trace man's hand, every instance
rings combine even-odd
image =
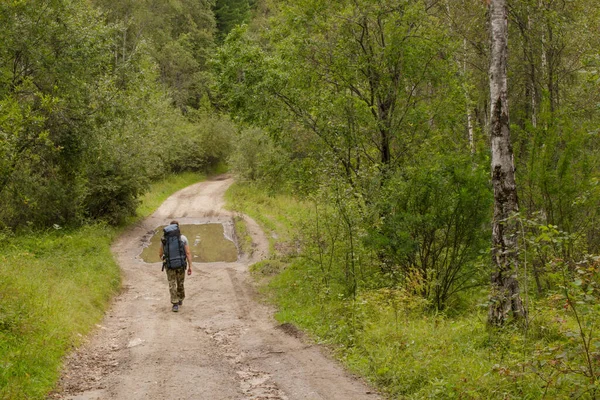
[[[189,275],[193,274],[192,273],[192,269],[190,268],[188,268],[187,273]]]

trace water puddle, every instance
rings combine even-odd
[[[238,253],[237,248],[233,240],[231,233],[227,233],[223,224],[217,223],[211,224],[189,225],[180,225],[181,233],[186,236],[189,242],[193,261],[202,263],[215,262],[233,262],[237,261]],[[159,257],[160,241],[164,226],[160,226],[155,231],[155,233],[150,240],[150,244],[144,248],[140,256],[143,261],[149,263],[155,263],[161,261]]]

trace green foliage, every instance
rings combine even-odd
[[[119,24],[120,35],[115,36],[116,58],[126,62],[139,51],[140,47],[147,46],[149,52],[157,64],[161,83],[167,86],[174,104],[183,111],[200,108],[203,97],[208,96],[207,87],[209,80],[206,64],[214,45],[213,35],[215,30],[215,20],[211,9],[212,1],[204,0],[176,0],[165,2],[158,2],[147,0],[95,0],[94,3],[104,10],[108,21]]]
[[[229,163],[239,182],[248,182],[257,181],[275,187],[286,184],[288,180],[286,174],[288,171],[289,164],[293,162],[290,158],[288,153],[273,141],[264,131],[255,128],[253,129],[242,129],[238,134],[234,143],[233,150],[229,157]]]
[[[600,371],[598,371],[598,357],[600,357],[600,344],[596,330],[599,322],[600,300],[599,279],[600,257],[588,257],[573,267],[568,266],[560,260],[556,260],[555,270],[563,276],[558,292],[549,297],[557,305],[563,304],[564,313],[560,333],[564,339],[538,351],[530,368],[541,376],[546,376],[547,385],[568,386],[573,396],[580,398],[597,398],[600,382]]]
[[[520,245],[518,276],[530,317],[525,326],[510,325],[500,329],[486,329],[482,312],[487,292],[468,287],[485,283],[489,261],[489,226],[491,193],[486,174],[489,121],[488,50],[485,2],[448,1],[441,3],[301,0],[271,8],[272,18],[258,29],[252,26],[233,29],[217,54],[215,66],[221,105],[231,111],[235,120],[263,129],[245,128],[239,138],[251,151],[232,156],[237,173],[252,182],[253,188],[235,189],[234,205],[252,213],[284,242],[273,239],[272,249],[296,249],[279,253],[255,268],[270,283],[267,292],[280,308],[279,319],[306,328],[320,341],[334,344],[343,359],[386,389],[392,396],[402,398],[596,398],[597,347],[595,337],[597,303],[593,262],[599,243],[598,77],[598,36],[593,34],[600,23],[598,8],[588,0],[547,3],[527,0],[510,4],[509,100],[520,207],[517,219]],[[286,201],[277,200],[272,187],[299,194],[307,202],[289,218],[294,229],[276,222],[286,211]],[[269,199],[259,196],[260,186],[269,188]],[[284,163],[270,164],[278,152]],[[433,309],[454,317],[432,316]]]
[[[400,281],[408,276],[418,276],[422,283],[410,289],[430,300],[433,306],[440,310],[445,308],[449,299],[466,288],[483,284],[483,274],[476,261],[483,255],[487,255],[489,233],[486,224],[490,216],[491,196],[487,184],[487,177],[484,169],[474,169],[469,159],[438,157],[431,154],[428,165],[405,169],[388,181],[382,196],[376,201],[379,218],[370,230],[368,243],[383,261],[383,267],[392,280]]]
[[[140,197],[151,182],[172,172],[206,170],[222,163],[228,154],[233,125],[226,119],[188,108],[201,106],[208,53],[211,46],[214,23],[209,3],[184,0],[161,5],[141,2],[96,3],[107,8],[105,15],[84,0],[59,0],[48,2],[29,0],[0,3],[0,21],[3,27],[0,45],[0,183],[0,226],[18,230],[24,227],[75,226],[87,220],[101,219],[117,225],[134,214]],[[168,84],[169,95],[161,83]]]
[[[482,174],[469,174],[472,167],[464,137],[459,134],[465,102],[455,64],[448,63],[444,53],[457,47],[439,24],[441,16],[417,0],[398,5],[392,2],[327,2],[311,0],[285,5],[271,23],[271,30],[259,37],[245,27],[234,29],[218,52],[215,68],[223,102],[239,120],[260,126],[272,139],[257,130],[245,129],[231,163],[239,176],[304,195],[316,195],[316,202],[330,205],[333,210],[322,210],[321,225],[335,233],[323,241],[317,224],[310,224],[307,245],[315,248],[320,263],[335,265],[331,270],[342,271],[349,293],[355,293],[361,271],[379,267],[388,273],[377,285],[396,285],[400,279],[392,275],[418,268],[425,281],[426,297],[435,297],[435,306],[443,308],[447,299],[475,275],[472,264],[480,249],[488,203],[485,193],[487,186]],[[438,206],[433,199],[427,218],[435,220],[421,230],[412,215],[419,210],[402,207],[421,185],[437,200],[449,200]],[[406,262],[416,255],[415,248],[432,250],[435,255],[422,262]],[[439,160],[440,167],[425,165],[424,159]],[[370,248],[364,248],[363,242],[369,231]],[[441,182],[433,183],[437,172],[442,172]],[[455,196],[444,196],[449,189]],[[403,242],[398,237],[403,235],[409,239]]]
[[[268,116],[278,114],[278,109],[273,107],[270,88],[278,79],[275,68],[278,60],[269,58],[255,40],[247,36],[247,26],[241,26],[232,30],[222,46],[217,50],[213,63],[213,70],[216,78],[217,90],[220,95],[219,101],[236,118],[251,122],[258,126],[263,125],[275,124],[279,125],[279,120]]]
[[[578,236],[579,240],[563,243],[561,257],[574,261],[589,253],[598,253],[598,203],[600,199],[597,187],[600,161],[598,157],[598,93],[589,90],[590,84],[598,80],[597,58],[598,38],[589,31],[600,26],[600,13],[587,0],[578,0],[567,3],[543,5],[534,1],[524,1],[516,4],[511,15],[511,41],[513,49],[510,62],[511,97],[512,133],[515,150],[522,214],[528,219],[537,218],[541,224],[552,225],[569,234]]]
[[[530,129],[533,134],[532,141],[518,148],[519,152],[528,152],[526,158],[521,161],[524,171],[520,174],[524,183],[521,198],[529,219],[535,215],[544,224],[555,225],[569,234],[577,234],[582,237],[578,242],[562,248],[562,256],[573,259],[579,258],[582,254],[599,252],[597,228],[599,220],[599,210],[596,206],[600,200],[600,190],[598,184],[599,165],[597,140],[586,129],[582,129],[566,122],[560,126],[546,129]],[[518,134],[525,133],[517,130]]]
[[[236,128],[228,118],[214,115],[200,113],[191,117],[194,124],[186,124],[183,129],[179,130],[171,128],[165,133],[165,137],[157,139],[161,146],[161,154],[168,157],[165,161],[166,170],[175,172],[188,171],[207,171],[213,169],[220,163],[226,160],[231,152]]]
[[[483,166],[489,164],[480,149],[488,144],[480,136],[488,130],[487,46],[484,4],[459,1],[430,5],[420,1],[394,2],[333,2],[306,0],[275,7],[267,29],[235,28],[218,52],[215,65],[221,102],[238,120],[261,127],[273,139],[272,143],[255,133],[251,152],[233,159],[239,175],[304,195],[314,195],[318,202],[333,207],[322,214],[321,225],[333,232],[324,241],[316,223],[307,228],[307,245],[338,270],[374,263],[386,273],[377,277],[375,286],[396,286],[406,274],[435,307],[443,309],[447,300],[464,288],[481,282],[486,273],[486,239],[490,196]],[[585,27],[600,25],[599,13],[585,0],[576,1],[545,6],[535,1],[522,1],[511,10],[511,37],[516,43],[509,62],[511,109],[521,212],[525,219],[539,218],[541,225],[552,225],[576,239],[560,243],[560,256],[573,261],[598,251],[598,172],[598,92],[590,89],[598,80],[597,38],[590,36]],[[536,282],[548,279],[542,255],[533,260]],[[275,145],[285,163],[272,166],[272,151],[255,152],[258,143],[263,150]],[[267,173],[257,174],[257,166],[268,165]],[[581,34],[590,40],[582,44]],[[366,250],[356,244],[369,244]]]
[[[255,183],[238,184],[236,183],[229,188],[225,195],[227,209],[242,211],[260,224],[270,240],[271,252],[275,258],[281,258],[285,259],[292,255],[297,253],[298,239],[298,233],[295,228],[303,225],[306,220],[310,218],[306,213],[305,202],[288,195],[281,194],[269,196],[263,188]],[[285,214],[277,211],[284,208],[289,212]]]
[[[409,2],[399,8],[387,3],[374,6],[369,2],[341,2],[304,1],[285,6],[272,25],[266,38],[255,39],[243,29],[234,30],[220,51],[216,68],[220,90],[225,103],[234,114],[247,121],[264,127],[278,137],[285,133],[296,134],[298,125],[303,127],[302,142],[315,142],[314,152],[329,153],[320,157],[346,170],[352,180],[375,163],[395,164],[405,160],[403,152],[415,150],[426,135],[434,130],[446,128],[454,119],[450,115],[462,104],[453,68],[440,57],[441,50],[454,47],[440,31],[432,28],[438,22],[436,16],[427,12],[420,2]],[[417,33],[409,33],[411,24],[417,20]],[[413,136],[413,146],[407,146],[407,136]],[[261,41],[269,41],[269,46],[261,46]]]
[[[216,0],[214,10],[216,22],[216,26],[218,31],[218,36],[222,41],[232,29],[237,26],[247,22],[250,16],[251,5],[252,1],[246,0]]]
[[[101,111],[107,104],[106,78],[113,69],[110,42],[113,28],[97,22],[99,13],[80,2],[54,1],[46,7],[34,0],[26,2],[2,2],[0,13],[5,41],[1,44],[2,74],[7,84],[0,87],[0,131],[3,137],[0,194],[2,203],[9,205],[1,212],[0,221],[11,226],[26,222],[42,225],[65,222],[72,219],[80,210],[82,197],[85,191],[84,180],[80,172],[85,162],[86,150],[93,135],[94,121],[89,116]],[[82,37],[74,42],[72,37]]]
[[[520,257],[525,268],[531,267],[535,283],[536,292],[541,295],[556,289],[561,283],[563,277],[558,274],[554,264],[554,260],[564,259],[564,249],[573,247],[577,240],[575,236],[566,232],[558,230],[558,226],[541,222],[545,219],[542,215],[536,214],[532,220],[525,220],[519,219],[522,233],[522,249]]]

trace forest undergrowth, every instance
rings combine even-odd
[[[271,257],[251,267],[253,275],[259,283],[264,298],[277,306],[277,320],[281,323],[291,323],[306,331],[315,342],[329,346],[337,357],[353,372],[366,378],[382,392],[394,399],[456,398],[467,399],[538,399],[597,398],[597,380],[596,376],[598,341],[594,329],[597,319],[594,275],[598,268],[598,260],[588,263],[576,273],[582,278],[546,296],[526,295],[529,315],[527,324],[511,323],[499,328],[487,325],[488,287],[484,284],[461,293],[444,312],[435,311],[427,300],[415,294],[409,284],[386,287],[375,281],[377,274],[366,265],[360,268],[355,294],[348,290],[348,271],[334,262],[323,265],[323,254],[316,254],[307,233],[315,220],[315,205],[306,199],[301,201],[287,195],[268,195],[257,186],[237,184],[229,190],[227,197],[230,208],[246,213],[261,223],[271,240]],[[556,272],[559,281],[561,272]]]

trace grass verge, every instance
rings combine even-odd
[[[244,219],[239,216],[234,217],[235,234],[237,238],[238,248],[239,252],[246,255],[251,256],[254,250],[252,246],[252,239],[248,231],[247,225]]]
[[[6,400],[43,399],[54,387],[59,377],[64,356],[84,338],[102,318],[111,298],[119,291],[121,279],[119,269],[113,258],[110,248],[112,241],[121,230],[102,224],[95,224],[72,230],[60,229],[10,237],[0,235],[0,240],[3,244],[0,260],[0,399]],[[151,214],[170,194],[202,179],[198,174],[183,174],[155,183],[142,200],[137,216],[132,222]]]
[[[59,376],[62,357],[84,337],[101,318],[110,299],[120,288],[120,273],[110,251],[110,245],[115,235],[115,229],[102,225],[94,225],[71,231],[57,231],[33,234],[4,239],[5,245],[1,260],[3,266],[0,272],[0,361],[0,399],[42,399],[54,385]]]
[[[275,196],[267,196],[260,188],[233,184],[225,194],[226,206],[229,210],[241,211],[259,223],[269,238],[271,254],[275,257],[286,257],[290,253],[298,232],[293,228],[299,226],[305,217],[306,205],[290,196],[281,195]]]

